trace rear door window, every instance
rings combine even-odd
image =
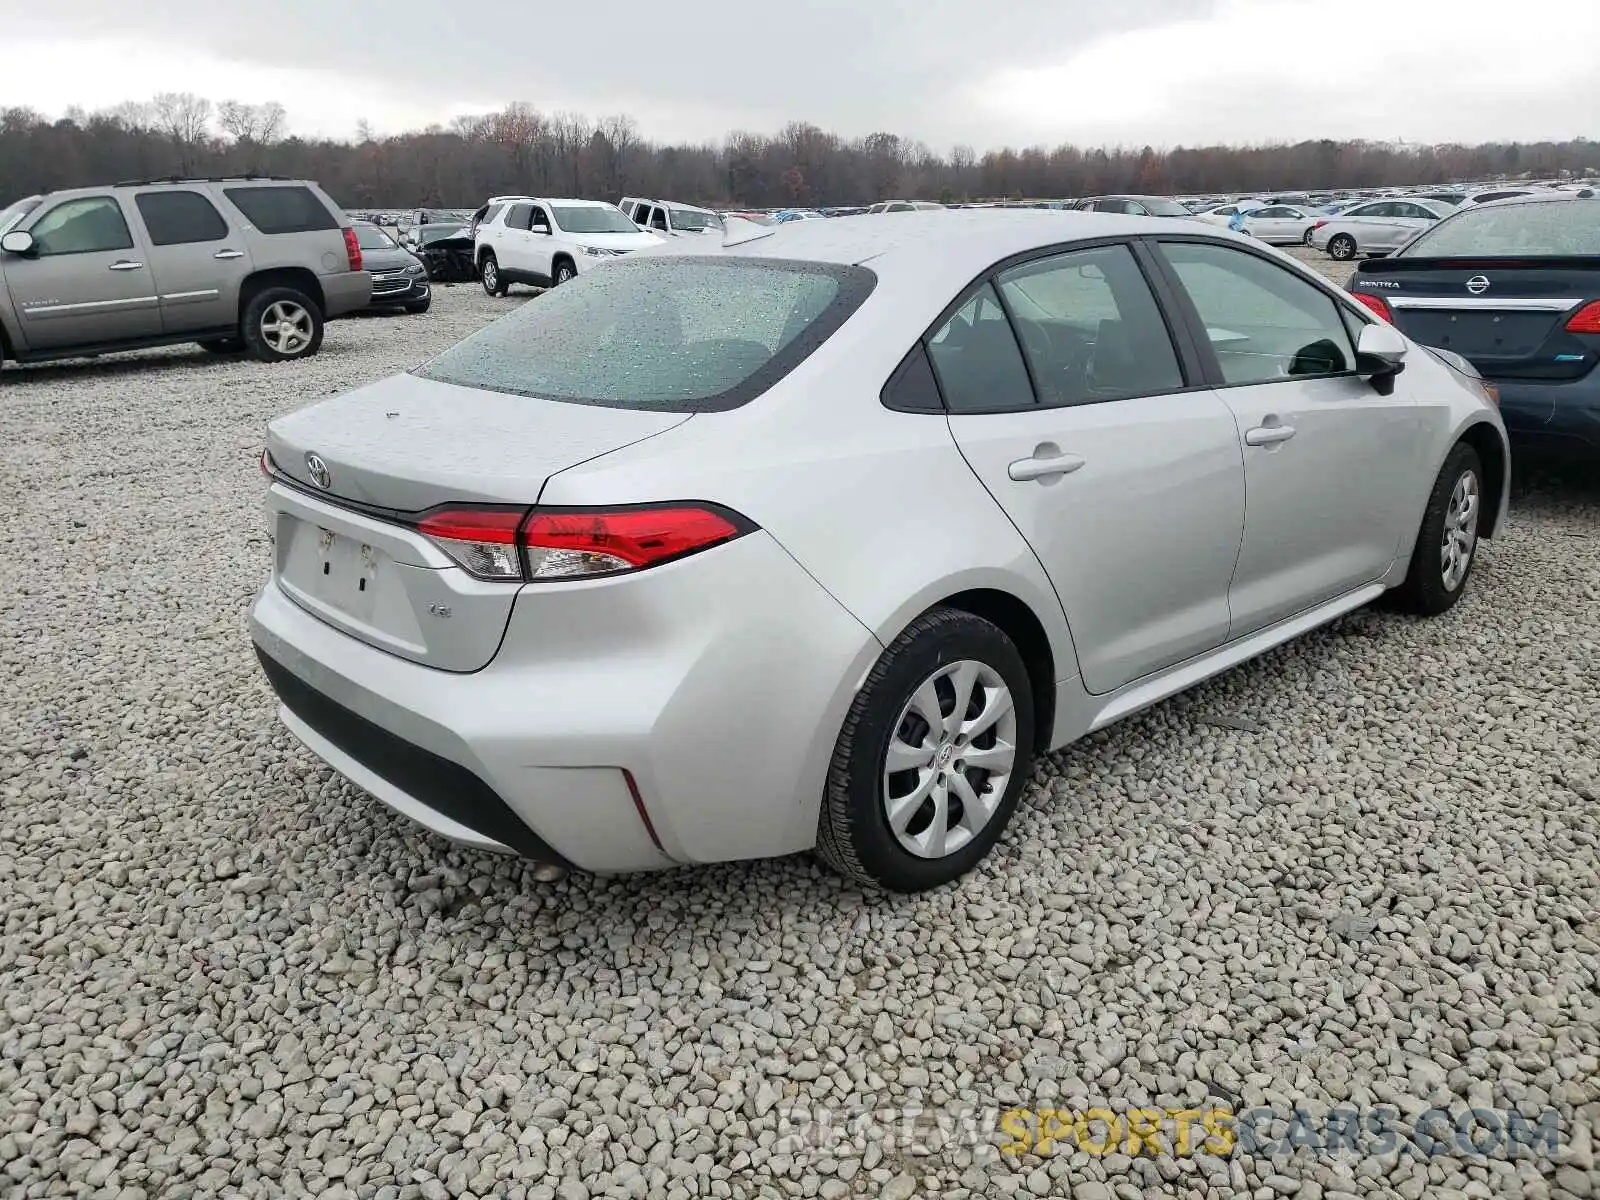
[[[1122,244],[1061,254],[1015,266],[998,277],[999,290],[1010,311],[1042,404],[1069,405],[1175,391],[1185,386],[1182,372],[1165,322],[1131,250]]]
[[[229,226],[206,197],[194,191],[157,191],[138,194],[135,202],[153,245],[160,246],[213,242],[226,239],[229,234]]]
[[[260,233],[271,235],[302,233],[339,229],[339,221],[311,190],[302,186],[254,186],[224,188],[226,197]]]
[[[529,230],[533,208],[529,202],[512,204],[506,215],[504,223],[505,227],[512,229],[523,230]]]
[[[612,407],[684,412],[719,411],[737,407],[766,391],[803,361],[857,310],[876,285],[876,276],[865,267],[765,259],[683,257],[618,260],[553,291],[488,326],[417,370],[418,376],[442,382],[523,396]]]
[[[928,341],[928,350],[947,408],[954,413],[1013,411],[1036,407],[1037,401],[1014,331],[992,282],[979,287]]]

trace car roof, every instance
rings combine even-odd
[[[1586,188],[1576,191],[1533,192],[1480,203],[1474,207],[1478,208],[1497,207],[1513,207],[1521,205],[1571,201],[1595,201],[1600,194],[1593,189]]]
[[[1100,237],[1168,232],[1205,236],[1207,227],[1188,220],[1073,211],[1020,209],[950,210],[948,217],[935,222],[878,222],[855,216],[756,227],[762,232],[726,247],[728,254],[853,265],[871,261],[875,269],[891,269],[900,260],[935,259],[965,281],[997,261],[1035,249]]]

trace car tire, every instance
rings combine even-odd
[[[1308,228],[1303,235],[1302,240],[1303,245],[1309,247],[1313,246],[1313,230]]]
[[[1354,238],[1347,234],[1339,234],[1331,238],[1327,247],[1329,255],[1333,258],[1340,261],[1347,261],[1354,258],[1359,250]]]
[[[1456,444],[1446,459],[1431,490],[1405,580],[1391,595],[1396,607],[1418,616],[1436,616],[1453,607],[1463,594],[1477,556],[1478,538],[1486,496],[1483,467],[1476,449],[1464,442]]]
[[[496,256],[491,251],[484,254],[479,266],[480,277],[485,293],[492,297],[504,296],[507,287],[500,278]]]
[[[240,337],[244,350],[254,359],[265,362],[279,362],[311,357],[319,351],[324,335],[324,320],[319,306],[303,293],[292,287],[266,287],[246,300],[240,323]]]
[[[557,287],[569,282],[576,277],[577,272],[573,263],[565,258],[561,258],[554,261],[551,287]]]
[[[1029,774],[1034,750],[1034,707],[1029,673],[1015,645],[996,625],[965,611],[938,606],[918,618],[882,653],[853,701],[837,741],[826,781],[816,848],[818,858],[847,879],[892,892],[913,893],[944,885],[964,875],[987,854],[1010,820]],[[965,726],[955,713],[963,680],[969,684]],[[977,803],[989,796],[987,816],[980,808],[969,822],[962,795]],[[961,762],[962,749],[996,765],[993,771]],[[929,703],[938,703],[941,728],[923,717]],[[888,761],[892,750],[907,769],[891,772]],[[991,723],[974,729],[978,720],[992,715]],[[892,818],[893,796],[902,802]]]
[[[203,340],[196,344],[203,350],[214,355],[234,355],[243,351],[244,347],[242,340],[236,337],[227,337]]]
[[[406,313],[414,315],[419,315],[427,313],[431,306],[431,294],[429,297],[420,301],[412,302],[403,306]]]

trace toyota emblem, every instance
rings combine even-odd
[[[1468,291],[1474,295],[1479,295],[1488,290],[1490,286],[1490,282],[1487,277],[1480,275],[1468,280],[1465,285]]]
[[[320,489],[326,490],[331,487],[331,474],[325,462],[316,453],[308,452],[305,459],[307,469],[311,482]]]

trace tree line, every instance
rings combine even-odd
[[[757,207],[855,205],[893,198],[940,200],[1055,198],[1097,194],[1238,194],[1294,188],[1352,188],[1473,181],[1504,176],[1600,176],[1600,143],[1588,141],[1430,145],[1324,140],[1253,146],[1079,148],[1073,145],[979,150],[963,144],[941,154],[922,142],[883,131],[852,140],[796,120],[773,135],[735,131],[719,142],[663,144],[644,139],[632,117],[543,112],[527,102],[402,135],[376,136],[364,122],[353,139],[304,138],[290,133],[281,104],[249,104],[171,92],[93,113],[74,110],[54,119],[27,108],[0,109],[0,203],[49,189],[176,175],[269,174],[316,179],[340,203],[349,208],[473,207],[491,194],[526,193],[610,199],[637,193],[708,205]]]

